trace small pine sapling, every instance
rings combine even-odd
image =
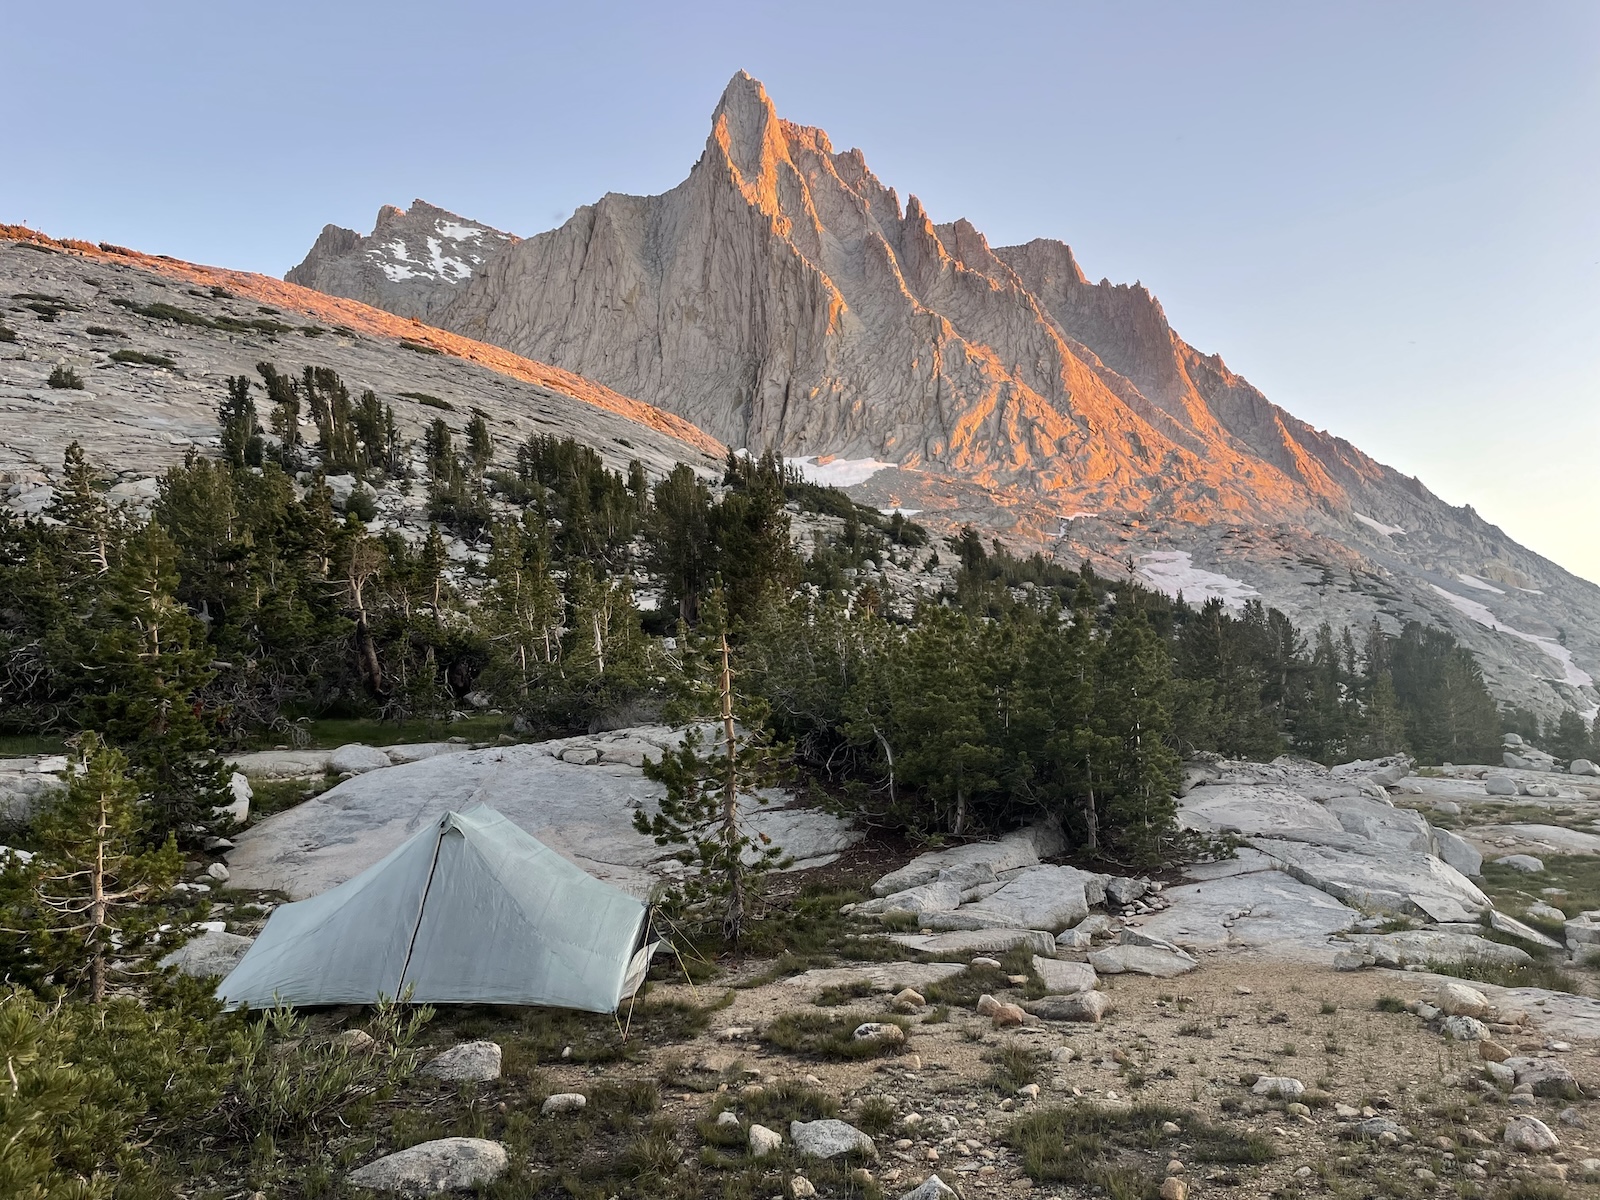
[[[734,695],[730,650],[724,633],[715,645],[721,661],[715,675],[714,692],[691,678],[688,690],[708,699],[714,693],[721,730],[715,742],[707,747],[701,728],[691,726],[678,750],[666,752],[659,762],[644,762],[645,775],[666,786],[667,794],[654,816],[635,813],[635,826],[661,844],[682,846],[676,856],[687,872],[670,894],[689,916],[719,922],[724,941],[736,948],[742,935],[761,876],[783,863],[783,852],[768,835],[751,828],[746,819],[750,807],[769,803],[758,791],[781,781],[786,748],[772,745],[762,726],[765,713]]]

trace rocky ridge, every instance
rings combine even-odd
[[[306,258],[284,276],[289,282],[433,324],[459,289],[490,261],[518,239],[499,230],[469,221],[418,199],[405,211],[389,205],[380,208],[372,234],[364,237],[354,231],[331,224],[325,226]]]
[[[658,197],[608,194],[557,229],[502,246],[465,280],[419,280],[441,325],[561,366],[682,415],[730,446],[770,448],[826,468],[834,458],[859,467],[851,491],[870,504],[911,506],[939,524],[967,522],[1118,572],[1131,562],[1152,585],[1199,600],[1214,595],[1234,606],[1255,595],[1307,626],[1421,621],[1450,628],[1477,653],[1498,696],[1546,712],[1597,707],[1592,674],[1600,668],[1600,589],[1519,546],[1468,508],[1448,507],[1423,486],[1277,407],[1220,360],[1183,342],[1145,287],[1089,282],[1066,244],[1046,239],[995,248],[966,220],[936,224],[913,195],[906,202],[871,173],[860,150],[835,151],[824,131],[782,120],[761,84],[740,72],[718,103],[704,151],[683,183]],[[311,255],[327,278],[367,255],[388,224],[365,240],[329,242]]]

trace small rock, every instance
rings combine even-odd
[[[803,1200],[816,1195],[816,1188],[806,1177],[797,1175],[790,1180],[789,1187],[789,1194],[796,1200]]]
[[[753,1123],[749,1128],[748,1135],[749,1149],[753,1157],[760,1158],[778,1151],[782,1144],[782,1136],[773,1130],[760,1124]]]
[[[228,881],[230,877],[229,869],[225,864],[218,862],[212,862],[206,869],[205,875],[219,883]]]
[[[1052,1061],[1060,1063],[1070,1063],[1076,1057],[1076,1053],[1071,1047],[1061,1046],[1051,1050],[1051,1057]]]
[[[739,1120],[735,1113],[729,1110],[724,1110],[718,1114],[715,1123],[716,1127],[735,1127],[739,1126]]]
[[[1470,1016],[1450,1016],[1441,1025],[1441,1032],[1447,1039],[1467,1042],[1480,1041],[1487,1036],[1489,1032],[1483,1023]]]
[[[922,994],[911,988],[905,988],[893,997],[893,1001],[897,1007],[908,1009],[916,1009],[925,1006],[927,1002]]]
[[[1485,1038],[1478,1041],[1478,1052],[1481,1059],[1487,1062],[1502,1062],[1511,1055],[1509,1051],[1498,1043],[1490,1039]]]
[[[1176,1136],[1182,1132],[1181,1127],[1176,1123],[1169,1120],[1164,1122],[1161,1126],[1161,1132],[1166,1136]]]
[[[993,1025],[996,1029],[1024,1025],[1027,1021],[1030,1014],[1015,1004],[1005,1003],[1000,1005],[990,1014]]]
[[[978,1000],[976,1006],[976,1012],[982,1016],[992,1016],[1003,1004],[990,994],[982,994]]]
[[[1547,1153],[1559,1147],[1560,1141],[1547,1125],[1535,1117],[1523,1115],[1516,1115],[1508,1118],[1503,1136],[1504,1144],[1513,1149],[1530,1153]]]
[[[981,967],[998,969],[1001,965],[1000,961],[990,957],[984,957],[980,956],[970,960],[970,965],[974,967]]]
[[[1030,1083],[1018,1089],[1017,1094],[1018,1096],[1028,1100],[1038,1100],[1040,1093],[1040,1086],[1036,1083]]]
[[[501,1073],[502,1048],[494,1041],[474,1041],[457,1045],[429,1062],[423,1069],[423,1073],[451,1082],[484,1082],[500,1078]]]
[[[585,1108],[587,1101],[585,1095],[578,1093],[559,1093],[548,1096],[541,1106],[541,1115],[552,1115],[578,1111]]]
[[[931,1174],[915,1188],[901,1196],[899,1200],[954,1200],[957,1193],[942,1181],[937,1174]]]
[[[1306,1088],[1303,1082],[1291,1077],[1277,1077],[1263,1076],[1256,1081],[1252,1088],[1253,1094],[1266,1097],[1270,1099],[1297,1100],[1304,1095]]]
[[[1558,1113],[1557,1121],[1568,1126],[1578,1128],[1586,1128],[1587,1124],[1580,1112],[1574,1107],[1569,1106]]]
[[[370,1052],[377,1044],[371,1035],[361,1030],[346,1030],[336,1035],[332,1040],[332,1045],[336,1048],[345,1050],[350,1053]]]
[[[1305,1104],[1298,1102],[1291,1102],[1286,1105],[1285,1111],[1288,1115],[1300,1118],[1310,1118],[1311,1112],[1310,1108]]]
[[[1486,996],[1479,991],[1464,984],[1449,982],[1438,987],[1435,999],[1436,1006],[1447,1016],[1465,1016],[1482,1019],[1490,1012],[1491,1006]]]
[[[1180,1178],[1169,1176],[1163,1181],[1159,1192],[1160,1200],[1187,1200],[1187,1184]]]

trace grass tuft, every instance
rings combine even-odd
[[[762,1036],[770,1044],[789,1053],[833,1060],[860,1060],[898,1052],[904,1046],[888,1046],[872,1041],[859,1041],[853,1038],[854,1030],[864,1022],[874,1021],[898,1025],[903,1031],[910,1024],[902,1018],[890,1015],[865,1015],[853,1012],[836,1015],[809,1011],[793,1011],[779,1016],[770,1023]]]

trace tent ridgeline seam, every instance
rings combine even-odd
[[[436,835],[435,844],[428,877],[417,912],[416,922],[408,945],[407,952],[397,984],[396,1000],[400,1000],[404,992],[406,979],[425,912],[426,903],[436,871],[443,839],[448,832],[441,821]]]

